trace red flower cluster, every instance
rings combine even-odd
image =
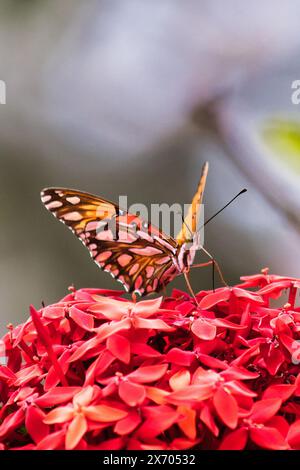
[[[73,290],[58,303],[36,310],[31,307],[31,318],[23,324],[9,330],[0,343],[0,449],[145,449],[287,449],[300,449],[300,308],[295,305],[300,280],[271,275],[265,269],[261,274],[242,278],[242,283],[236,287],[207,292],[202,291],[197,296],[198,304],[185,293],[175,289],[171,297],[134,302],[123,299],[120,292],[95,289]],[[285,305],[273,307],[273,298]]]

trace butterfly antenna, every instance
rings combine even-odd
[[[205,226],[218,215],[225,209],[236,199],[241,195],[246,192],[248,191],[246,190],[248,189],[244,188],[236,195],[225,205],[212,216],[207,220],[204,223],[200,228],[200,229],[204,227]]]

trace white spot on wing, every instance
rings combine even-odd
[[[74,205],[79,204],[80,202],[80,198],[77,196],[70,196],[72,197],[67,197],[66,200],[70,203]]]
[[[82,216],[79,212],[75,211],[76,212],[71,212],[67,213],[62,216],[64,220],[71,221],[77,221],[82,220],[83,217]]]
[[[43,203],[47,203],[48,202],[52,199],[51,195],[43,195],[46,193],[42,192],[41,195],[41,199]]]
[[[64,204],[60,201],[54,201],[50,202],[50,203],[46,205],[47,209],[50,210],[62,207],[63,205]]]

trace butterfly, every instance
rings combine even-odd
[[[208,161],[203,166],[199,183],[197,189],[182,225],[181,229],[176,238],[167,235],[157,228],[143,219],[138,215],[125,212],[115,204],[97,196],[88,193],[70,189],[56,188],[46,188],[41,193],[42,202],[51,213],[71,229],[87,248],[96,264],[102,269],[110,274],[121,283],[127,292],[135,293],[142,296],[162,290],[165,286],[177,276],[181,274],[187,275],[195,257],[196,251],[199,247],[199,239],[197,229],[197,213],[202,202],[208,171]]]

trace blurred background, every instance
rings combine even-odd
[[[7,323],[26,321],[29,304],[51,303],[62,297],[71,283],[78,287],[120,288],[109,275],[100,271],[75,237],[42,207],[38,193],[44,186],[64,186],[88,191],[117,202],[119,194],[128,196],[128,203],[189,203],[196,186],[203,161],[210,161],[210,170],[205,198],[205,212],[207,218],[243,187],[248,187],[248,192],[210,224],[205,233],[205,245],[220,263],[228,282],[237,283],[240,276],[257,272],[266,266],[278,274],[300,276],[300,144],[299,105],[292,103],[292,83],[300,77],[300,0],[225,0],[73,0],[0,0],[0,79],[5,81],[7,89],[6,104],[0,104],[0,296],[1,312],[0,333],[4,332]],[[193,272],[192,281],[195,290],[211,288],[211,271],[207,268]],[[184,282],[178,278],[170,287],[184,288]]]

